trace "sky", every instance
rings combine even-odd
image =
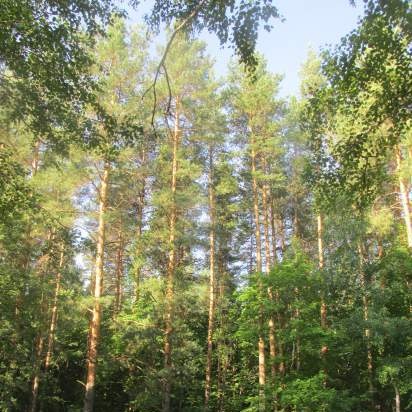
[[[257,50],[265,56],[270,70],[274,73],[282,74],[284,78],[281,85],[280,95],[284,97],[291,95],[297,95],[299,91],[299,71],[308,54],[310,48],[317,52],[327,45],[337,44],[341,38],[355,28],[358,18],[362,11],[361,5],[355,8],[350,5],[348,0],[273,0],[274,4],[278,7],[279,13],[284,17],[285,21],[275,20],[273,29],[268,33],[262,29],[259,33]],[[232,50],[228,48],[221,48],[216,36],[206,33],[201,33],[198,37],[207,43],[207,49],[209,53],[216,61],[216,74],[221,77],[226,73],[227,65],[232,55]],[[142,22],[142,16],[150,10],[151,1],[145,1],[135,10],[128,8],[129,20],[131,25]],[[164,35],[160,35],[160,39],[164,39]]]

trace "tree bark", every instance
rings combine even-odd
[[[272,247],[272,265],[275,265],[277,261],[277,239],[276,234],[275,213],[275,208],[273,196],[270,193],[270,223],[271,227],[272,243],[271,241]]]
[[[122,228],[120,228],[118,235],[118,245],[116,255],[116,275],[115,298],[115,314],[118,314],[120,312],[122,303],[122,289],[123,267],[123,262],[124,244],[122,232]],[[122,223],[120,221],[120,226]]]
[[[61,285],[62,271],[63,266],[64,262],[64,248],[62,244],[60,254],[58,270],[56,276],[55,287],[53,301],[53,305],[51,313],[50,325],[49,329],[48,338],[47,351],[45,361],[45,368],[46,372],[49,369],[53,350],[54,341],[56,330],[57,325],[58,309],[58,302]]]
[[[261,276],[262,268],[261,245],[260,219],[259,212],[259,205],[258,186],[256,176],[256,159],[255,140],[252,132],[251,139],[251,164],[252,180],[253,202],[253,206],[255,225],[256,255],[256,271],[259,277]],[[261,411],[265,410],[265,385],[266,381],[265,362],[265,345],[262,328],[263,330],[262,308],[260,308],[259,325],[258,352],[258,357],[259,361],[258,364],[259,400],[259,410]],[[259,289],[263,289],[261,285]]]
[[[173,330],[174,282],[174,277],[176,258],[175,236],[177,215],[176,204],[177,170],[178,172],[178,149],[180,140],[179,119],[179,99],[176,97],[176,106],[174,131],[172,135],[172,170],[171,183],[172,201],[169,225],[169,247],[166,282],[165,321],[164,350],[164,366],[166,373],[163,391],[163,412],[170,412],[171,408],[171,384],[172,362],[172,353],[171,338]]]
[[[136,238],[135,261],[134,269],[135,271],[135,294],[134,292],[135,304],[139,301],[140,290],[141,274],[141,270],[142,264],[140,260],[141,258],[141,247],[140,243],[143,231],[143,217],[145,204],[146,190],[146,172],[143,172],[142,177],[142,186],[138,194],[137,205],[137,223]],[[141,163],[142,167],[146,167],[146,152],[143,148],[141,155]]]
[[[266,275],[268,276],[270,272],[272,264],[275,260],[275,255],[272,260],[270,250],[269,219],[268,186],[266,181],[263,186],[262,193],[263,216],[264,220],[263,222],[265,243],[265,265]],[[276,334],[274,317],[271,315],[268,322],[269,330],[269,349],[271,373],[271,382],[274,388],[276,381]],[[271,301],[273,301],[273,296],[272,289],[268,287],[268,296]],[[277,408],[277,404],[276,397],[274,397],[273,402],[275,412]],[[264,169],[267,174],[266,159],[263,159]],[[272,228],[272,243],[276,243],[273,231],[273,225]]]
[[[40,304],[40,324],[35,346],[34,376],[33,376],[31,388],[31,396],[28,411],[33,412],[37,410],[38,397],[39,385],[40,387],[41,370],[43,362],[44,334],[44,330],[47,314],[47,301],[45,292],[43,288],[44,286],[44,276],[49,266],[50,259],[52,252],[50,251],[40,257],[37,263],[40,271],[40,282],[42,290]],[[50,230],[46,241],[51,242],[54,238],[54,230]]]
[[[205,410],[208,410],[210,397],[211,387],[212,361],[213,339],[214,326],[215,308],[215,230],[215,199],[213,175],[213,150],[210,145],[209,152],[209,208],[210,222],[209,245],[209,262],[210,266],[209,287],[209,314],[208,321],[207,344],[206,376],[205,379]]]
[[[324,260],[323,237],[323,219],[320,213],[317,216],[317,226],[318,248],[318,262],[319,270],[322,271],[324,267]],[[321,325],[322,329],[326,329],[327,325],[327,307],[324,299],[324,295],[322,291],[321,298],[321,306],[320,311]]]
[[[101,298],[103,290],[104,266],[105,232],[105,227],[107,200],[110,166],[108,161],[105,161],[103,175],[101,181],[101,185],[99,193],[99,219],[98,232],[97,249],[95,265],[94,296],[94,303],[92,311],[92,318],[89,331],[89,339],[87,362],[86,366],[87,368],[86,385],[83,412],[92,412],[94,407],[95,387],[98,346],[100,336],[101,314]]]
[[[31,397],[29,409],[29,412],[36,412],[37,408],[38,393],[39,389],[40,381],[40,376],[41,362],[43,350],[44,342],[44,338],[42,334],[37,337],[36,350],[36,359],[34,369],[35,367],[35,371],[32,383],[31,392]]]
[[[410,204],[409,199],[408,186],[401,174],[402,156],[401,150],[398,145],[396,148],[396,160],[397,168],[399,183],[400,197],[407,236],[407,240],[409,249],[412,250],[412,226],[410,214]]]
[[[218,303],[220,311],[219,323],[220,329],[220,338],[217,343],[219,347],[218,354],[219,354],[218,359],[217,393],[218,401],[217,409],[219,412],[223,412],[225,408],[226,380],[226,374],[228,367],[227,343],[225,339],[226,333],[226,323],[227,315],[225,298],[226,292],[226,265],[223,259],[228,259],[220,244],[218,251],[217,266],[217,273],[219,274],[218,283]]]
[[[31,176],[33,177],[37,174],[39,167],[40,149],[41,143],[41,139],[37,139],[35,142],[33,149],[33,155],[31,165]]]
[[[394,383],[395,399],[395,411],[397,412],[401,412],[401,404],[400,393],[397,385],[395,384]]]
[[[360,241],[358,244],[358,251],[360,259],[360,280],[362,292],[363,313],[364,321],[368,323],[369,317],[369,301],[367,295],[366,281],[365,277],[364,266],[366,259],[366,254],[363,246]],[[364,331],[364,335],[366,340],[367,362],[368,380],[369,391],[371,399],[372,407],[376,406],[374,400],[375,389],[373,379],[373,359],[371,341],[371,332],[369,327],[365,327]]]

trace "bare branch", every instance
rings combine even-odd
[[[156,69],[154,78],[153,82],[147,90],[142,94],[142,100],[148,92],[153,89],[154,102],[152,112],[152,126],[154,129],[154,120],[157,104],[156,86],[160,73],[162,66],[164,69],[164,64],[170,49],[175,38],[177,34],[191,22],[198,14],[204,4],[205,4],[206,0],[201,0],[199,3],[187,17],[175,28],[168,41],[161,59]],[[171,95],[169,95],[169,102],[171,99]],[[170,86],[169,88],[169,94],[170,92]]]

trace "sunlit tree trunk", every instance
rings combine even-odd
[[[397,168],[399,183],[400,197],[407,236],[408,247],[412,250],[412,226],[410,214],[410,204],[409,199],[408,186],[401,174],[402,158],[401,148],[398,145],[396,148],[396,160]]]
[[[270,245],[271,242],[269,228],[270,225],[269,220],[269,197],[268,192],[269,192],[267,183],[265,182],[262,189],[263,222],[265,245],[265,270],[267,275],[269,275],[273,260],[274,262],[275,257],[271,258]],[[276,334],[274,317],[271,315],[268,322],[269,330],[269,349],[271,372],[271,382],[274,387],[276,381],[276,366],[275,362],[276,358]],[[272,288],[268,288],[268,295],[270,300],[273,300]],[[263,159],[263,165],[265,172],[267,172],[266,159]],[[273,225],[272,228],[272,243],[276,243],[274,240]],[[274,397],[274,408],[277,409],[276,399]]]
[[[278,228],[280,240],[280,248],[282,257],[284,256],[286,249],[286,241],[285,224],[282,217],[279,217],[278,222]]]
[[[37,139],[34,144],[33,151],[33,153],[31,165],[31,174],[33,178],[37,173],[39,168],[40,152],[41,143],[41,139]]]
[[[272,247],[272,265],[275,265],[277,261],[277,238],[276,227],[275,206],[273,197],[270,193],[270,217],[271,235],[272,239],[271,243]]]
[[[56,276],[54,293],[53,302],[51,313],[50,325],[48,335],[47,351],[45,361],[45,370],[47,371],[50,366],[52,355],[57,324],[58,312],[58,304],[59,296],[61,285],[62,272],[64,261],[64,248],[62,244],[61,248],[60,253],[58,270]]]
[[[395,399],[395,411],[397,412],[401,412],[401,402],[399,389],[397,385],[395,384],[394,383]]]
[[[180,140],[179,119],[179,99],[176,98],[175,124],[172,136],[172,172],[171,181],[172,203],[170,212],[169,227],[169,246],[166,281],[165,322],[164,349],[164,366],[166,373],[163,391],[163,412],[170,412],[171,402],[171,384],[172,362],[172,353],[171,338],[173,330],[173,312],[174,290],[174,275],[176,263],[176,247],[175,242],[177,213],[176,206],[176,192],[178,164],[178,149]]]
[[[205,378],[205,410],[208,410],[210,397],[211,387],[212,359],[213,341],[215,306],[215,200],[213,174],[213,150],[210,145],[209,152],[209,180],[208,184],[209,188],[209,210],[210,222],[209,245],[209,263],[210,267],[209,284],[209,314],[208,321],[207,344],[206,377]]]
[[[92,317],[89,332],[89,339],[87,361],[86,367],[87,371],[86,380],[86,386],[83,412],[92,412],[94,404],[96,372],[99,339],[100,335],[101,315],[101,298],[103,289],[104,267],[105,231],[106,209],[110,166],[108,161],[105,161],[104,168],[99,193],[99,217],[98,232],[97,249],[95,265],[94,294],[94,302],[92,312]]]
[[[256,154],[255,145],[256,143],[252,132],[251,139],[251,163],[252,181],[253,201],[253,205],[255,229],[256,251],[256,270],[260,277],[262,270],[261,241],[260,225],[259,206],[258,186],[256,175]],[[258,373],[259,389],[259,410],[265,410],[265,392],[264,390],[266,378],[265,367],[265,345],[262,328],[263,330],[262,307],[260,311],[258,347],[258,363],[259,369]]]
[[[118,235],[118,244],[116,254],[116,268],[115,299],[115,313],[117,314],[120,312],[122,303],[122,290],[123,268],[123,264],[124,242],[122,232],[122,228],[120,228]],[[120,226],[122,223],[120,221]]]

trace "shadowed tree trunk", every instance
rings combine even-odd
[[[212,358],[214,325],[215,307],[215,200],[213,176],[213,150],[211,146],[209,148],[209,210],[210,222],[209,245],[209,261],[210,266],[209,285],[209,313],[208,322],[207,345],[206,375],[205,380],[205,410],[208,410],[210,397],[211,385]]]
[[[173,330],[173,312],[174,290],[174,275],[176,263],[176,247],[175,242],[177,213],[176,206],[176,192],[177,182],[178,162],[177,158],[180,139],[179,120],[179,99],[176,98],[175,126],[172,136],[172,171],[171,182],[172,202],[169,223],[169,246],[166,281],[165,323],[164,346],[164,366],[166,373],[163,391],[163,412],[170,412],[171,404],[171,383],[172,361],[172,354],[171,337]]]
[[[318,248],[318,268],[322,271],[324,267],[324,261],[323,238],[323,219],[320,213],[317,216],[317,226]],[[321,299],[321,307],[320,311],[321,323],[321,327],[326,330],[327,320],[327,309],[326,304],[324,299],[324,295],[322,292]]]
[[[97,249],[95,266],[94,289],[94,302],[92,312],[92,317],[89,331],[87,365],[86,386],[83,412],[92,412],[94,407],[95,387],[96,371],[99,339],[100,335],[101,315],[101,299],[103,288],[104,266],[105,232],[105,225],[110,166],[107,160],[104,165],[104,169],[99,192],[99,219],[98,232]]]
[[[367,296],[367,288],[364,267],[367,258],[364,247],[360,241],[358,244],[358,250],[360,262],[360,281],[362,292],[363,316],[364,321],[367,322],[369,321],[369,300]],[[368,383],[369,390],[371,401],[372,407],[375,408],[375,402],[374,398],[375,392],[375,388],[373,380],[373,359],[371,341],[371,331],[369,327],[365,327],[364,332],[366,343],[367,361]]]
[[[28,410],[30,412],[34,412],[37,410],[38,396],[40,383],[42,364],[43,366],[43,350],[45,337],[44,332],[47,314],[47,301],[46,294],[44,290],[44,279],[45,273],[49,267],[50,259],[53,251],[49,251],[40,258],[37,263],[40,271],[40,282],[42,290],[40,304],[40,318],[38,335],[37,335],[35,347],[34,374],[32,381],[30,402]],[[52,229],[48,235],[47,241],[50,242],[54,240],[54,232]],[[36,167],[38,167],[38,157],[37,159],[37,163]]]

